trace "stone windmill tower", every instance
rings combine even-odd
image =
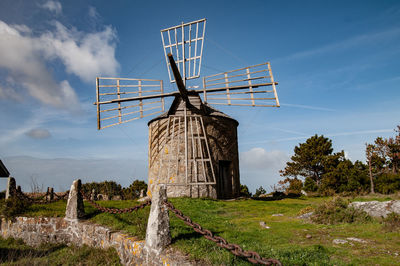
[[[96,78],[98,130],[153,115],[163,113],[148,122],[149,130],[149,195],[156,189],[159,184],[166,184],[168,197],[194,197],[231,198],[239,196],[240,190],[237,127],[239,122],[211,106],[218,104],[236,106],[280,107],[274,80],[269,62],[222,73],[203,78],[203,89],[187,90],[186,81],[192,79],[199,78],[204,40],[206,20],[202,19],[162,30],[161,34],[170,81],[176,83],[178,91],[168,93],[163,91],[163,80],[111,78]],[[169,109],[165,112],[164,97],[175,97]],[[101,108],[106,105],[108,109]]]

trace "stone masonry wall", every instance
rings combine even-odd
[[[10,237],[15,238],[19,238],[29,245],[36,246],[42,243],[58,243],[73,244],[79,246],[85,244],[92,247],[101,248],[107,248],[112,247],[116,249],[122,264],[127,265],[194,265],[186,257],[169,248],[165,250],[157,257],[149,256],[143,248],[145,242],[120,232],[114,231],[108,228],[87,222],[88,221],[68,220],[61,218],[35,217],[18,217],[13,221],[8,221],[2,217],[1,222],[1,233],[2,237],[6,238]]]
[[[230,198],[239,196],[240,190],[239,165],[237,134],[237,123],[231,119],[221,117],[203,116],[204,127],[207,135],[214,174],[216,179],[217,185],[188,185],[168,186],[167,191],[168,197],[191,197]],[[171,133],[167,134],[168,117],[154,121],[149,126],[149,189],[151,193],[158,184],[163,183],[173,184],[186,182],[185,178],[184,151],[185,148],[184,143],[183,117],[180,121],[175,122],[171,122],[169,129]],[[189,140],[188,142],[189,162],[192,157],[201,158],[200,151],[206,152],[205,143],[197,141],[194,143],[195,149],[192,151],[192,143],[190,140],[190,129],[197,133],[196,121],[192,118],[188,118]],[[226,161],[230,162],[228,180],[219,180],[219,161]],[[204,165],[198,164],[198,175],[199,181],[204,182],[210,181],[212,174],[211,169],[209,164],[205,164],[205,169],[206,177],[203,176],[202,172]],[[195,182],[194,178],[196,171],[190,162],[188,169],[188,174],[191,182]],[[168,136],[173,134],[176,142],[170,143]],[[180,158],[171,155],[178,154],[178,150],[181,154]],[[205,135],[203,131],[200,127],[199,131],[201,135]],[[217,195],[218,186],[220,186],[219,194]],[[166,162],[160,165],[160,161],[167,161]],[[181,141],[176,140],[178,135]],[[196,153],[193,157],[192,153]]]

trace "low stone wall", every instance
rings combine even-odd
[[[42,243],[58,243],[73,244],[79,246],[85,244],[92,247],[101,248],[107,248],[112,247],[116,249],[120,258],[122,264],[127,265],[191,265],[195,264],[179,253],[168,248],[157,256],[149,256],[144,248],[144,241],[135,238],[123,233],[85,221],[69,220],[62,218],[36,217],[18,217],[13,221],[8,221],[2,217],[1,222],[1,235],[5,238],[11,237],[14,238],[19,238],[29,245],[36,246]]]

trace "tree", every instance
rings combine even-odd
[[[323,175],[338,164],[340,158],[344,158],[344,151],[333,154],[332,142],[329,138],[325,138],[323,135],[319,136],[317,134],[307,139],[306,142],[294,147],[294,154],[291,158],[292,162],[287,162],[285,169],[280,171],[282,177],[296,177],[311,178],[319,188]]]
[[[242,185],[241,183],[240,188],[240,195],[243,197],[251,197],[251,193],[248,188],[247,185]]]
[[[395,138],[390,137],[387,142],[388,152],[388,156],[390,160],[390,167],[392,168],[392,172],[393,174],[397,174],[399,172],[400,168],[400,125],[398,125],[396,130],[394,131],[398,133],[398,135],[394,137]]]
[[[140,193],[143,189],[146,193],[147,189],[147,185],[144,181],[140,180],[134,180],[131,185],[127,188],[124,188],[123,191],[124,199],[135,199],[140,197]]]
[[[256,190],[256,191],[254,195],[254,197],[259,197],[261,195],[266,193],[266,190],[261,186],[257,189]]]
[[[279,181],[278,184],[280,188],[279,190],[283,191],[287,194],[300,194],[302,189],[303,189],[303,182],[299,179],[295,177],[296,178],[290,178],[288,177],[283,180]]]

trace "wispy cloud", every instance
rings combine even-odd
[[[367,135],[383,133],[388,133],[393,132],[393,129],[380,129],[376,130],[371,130],[355,131],[343,132],[327,134],[320,134],[325,136],[326,137],[337,137],[341,136],[362,135]],[[309,136],[303,136],[283,138],[266,140],[250,142],[245,142],[241,144],[251,145],[267,143],[280,142],[295,141],[308,139],[311,135]]]
[[[28,136],[34,139],[43,139],[50,138],[51,136],[50,132],[46,129],[42,128],[34,128],[25,133]]]
[[[55,13],[56,14],[61,14],[62,10],[62,6],[60,2],[58,1],[50,0],[41,5],[39,6],[41,7]]]
[[[275,59],[274,61],[285,61],[305,58],[315,56],[321,54],[332,52],[339,50],[343,50],[351,48],[362,45],[366,43],[375,43],[378,41],[395,38],[400,36],[400,28],[394,28],[384,31],[365,34],[360,35],[337,42],[326,45],[321,47],[303,51],[299,52],[280,58]]]
[[[282,103],[280,104],[281,106],[292,107],[306,109],[322,111],[327,111],[332,112],[336,111],[336,110],[328,108],[312,106],[308,105],[293,104],[287,103]]]

